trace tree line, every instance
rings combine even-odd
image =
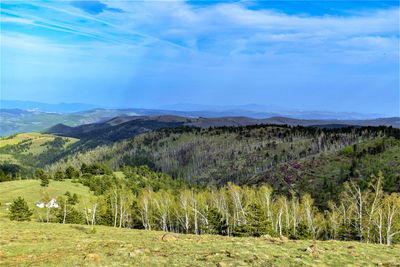
[[[293,192],[288,196],[276,194],[270,186],[240,186],[230,183],[222,187],[191,187],[182,181],[176,181],[167,175],[151,171],[147,166],[125,169],[125,177],[119,178],[112,175],[104,175],[99,188],[97,176],[87,173],[73,179],[88,186],[95,194],[88,199],[79,199],[68,194],[58,197],[59,208],[48,210],[43,221],[65,223],[81,223],[88,224],[94,229],[95,225],[104,225],[121,228],[130,228],[192,234],[215,234],[233,236],[286,236],[292,239],[306,239],[313,238],[323,240],[357,240],[361,242],[387,244],[400,243],[400,193],[385,193],[382,189],[383,176],[381,172],[376,176],[372,175],[367,186],[361,185],[354,180],[346,182],[340,199],[337,203],[329,202],[329,207],[325,209],[318,208],[309,194],[299,195]]]

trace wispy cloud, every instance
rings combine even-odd
[[[90,14],[96,15],[103,12],[103,11],[107,11],[120,13],[124,12],[120,9],[116,8],[111,8],[107,6],[107,4],[102,3],[98,1],[92,0],[94,1],[72,1],[71,4],[76,7],[81,9],[86,12]]]
[[[184,98],[173,102],[213,101],[226,97],[227,93],[243,94],[245,88],[251,92],[240,98],[228,98],[231,103],[240,101],[253,102],[259,100],[283,102],[293,106],[303,93],[311,97],[303,101],[313,108],[318,108],[318,102],[336,93],[351,93],[354,98],[363,87],[371,102],[383,90],[388,91],[390,104],[388,110],[393,113],[395,96],[400,79],[393,74],[399,69],[399,6],[391,6],[366,10],[355,8],[349,12],[312,13],[290,12],[276,8],[269,8],[267,4],[259,5],[252,2],[203,2],[194,4],[184,1],[76,1],[70,2],[32,1],[28,3],[14,2],[4,2],[1,7],[2,41],[3,62],[15,66],[27,61],[34,62],[41,58],[40,67],[44,69],[60,65],[55,71],[48,71],[55,79],[62,78],[66,70],[71,77],[83,79],[85,88],[93,87],[106,89],[108,82],[98,83],[105,76],[112,81],[112,74],[121,96],[118,101],[125,101],[126,95],[133,96],[144,105],[157,101],[166,101],[176,94],[182,94]],[[1,84],[9,91],[21,85],[8,70]],[[279,95],[283,92],[294,97],[285,99]],[[353,108],[349,101],[342,109]],[[90,69],[83,78],[82,69]],[[51,85],[66,86],[53,81]],[[319,94],[312,93],[317,88],[321,90]],[[209,97],[211,92],[219,97]],[[150,91],[144,93],[137,90]]]

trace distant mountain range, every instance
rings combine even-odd
[[[345,112],[318,111],[295,109],[290,109],[274,105],[261,105],[257,104],[235,105],[217,106],[192,104],[183,103],[179,104],[162,106],[161,109],[170,110],[175,110],[195,112],[203,111],[204,114],[205,111],[213,113],[217,113],[221,116],[245,116],[255,118],[264,118],[274,116],[280,116],[301,119],[340,119],[349,120],[353,119],[357,120],[362,119],[371,119],[385,117],[381,114],[369,113]]]
[[[385,117],[381,114],[368,113],[346,112],[315,111],[290,108],[286,108],[275,105],[245,104],[247,105],[206,105],[182,103],[171,105],[167,105],[155,108],[135,108],[105,107],[100,105],[96,105],[80,103],[67,103],[51,104],[32,101],[6,100],[0,100],[0,109],[19,109],[29,111],[60,113],[73,113],[86,111],[90,111],[94,109],[118,110],[132,112],[137,112],[141,115],[168,115],[204,117],[242,116],[254,118],[265,118],[275,116],[280,116],[301,119],[341,119],[348,120],[371,119]]]
[[[262,123],[274,123],[273,120],[279,122],[278,118],[284,118],[285,124],[290,124],[293,122],[302,121],[301,125],[323,125],[332,124],[334,128],[341,124],[346,125],[364,125],[359,120],[365,121],[369,125],[377,125],[377,122],[396,127],[397,120],[392,118],[380,119],[374,119],[380,117],[376,114],[343,113],[293,110],[265,111],[265,110],[281,109],[275,106],[265,106],[253,104],[238,106],[209,106],[185,104],[181,104],[170,106],[165,106],[164,109],[151,109],[135,108],[113,109],[96,108],[92,105],[76,103],[68,104],[64,103],[60,104],[47,104],[38,102],[26,101],[1,100],[0,119],[0,136],[5,136],[17,133],[42,131],[50,127],[60,123],[70,127],[107,121],[115,117],[144,116],[162,116],[166,115],[183,117],[188,118],[199,118],[198,124],[203,124],[207,125],[213,121],[217,124],[212,126],[216,126],[221,125],[221,118],[225,118],[223,123],[227,123],[227,118],[236,118],[234,123],[227,125],[244,125]],[[216,118],[215,120],[211,120],[204,122],[203,118]],[[264,118],[270,118],[267,122]],[[240,120],[239,117],[246,118]]]
[[[65,113],[69,113],[92,109],[96,108],[97,106],[89,104],[77,103],[67,103],[51,104],[39,102],[31,101],[9,100],[0,100],[0,109],[18,109],[32,111],[46,112]]]

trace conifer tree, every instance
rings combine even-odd
[[[227,235],[227,226],[226,221],[223,217],[221,213],[215,208],[211,208],[207,210],[206,215],[208,224],[203,227],[203,229],[206,233],[211,234]]]
[[[253,236],[258,237],[267,234],[272,235],[276,235],[272,228],[271,222],[267,220],[260,205],[255,203],[252,203],[247,207],[246,212],[245,221],[241,222],[241,224],[234,229],[234,236]]]
[[[55,172],[54,176],[54,180],[56,181],[60,181],[64,180],[65,177],[64,172],[60,171],[56,171],[58,172]]]
[[[39,184],[43,187],[48,187],[49,183],[49,179],[48,179],[47,175],[44,175],[40,177],[41,181],[41,184]]]
[[[35,174],[36,178],[40,179],[41,180],[41,184],[39,184],[43,187],[47,187],[49,184],[49,179],[47,175],[45,174],[43,170],[39,169],[40,170],[37,170]]]
[[[75,193],[71,196],[70,194],[66,196],[68,197],[67,199],[67,203],[70,205],[74,205],[78,203],[79,201],[78,202],[78,197],[76,193]]]
[[[18,221],[30,221],[30,217],[31,217],[33,213],[32,210],[30,210],[26,202],[22,197],[19,197],[11,204],[10,209],[10,220],[13,221],[13,220]]]

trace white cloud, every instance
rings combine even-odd
[[[209,93],[218,88],[230,88],[231,92],[244,92],[244,88],[267,88],[272,91],[277,88],[277,96],[284,90],[297,94],[293,90],[312,88],[317,91],[319,87],[340,87],[347,88],[345,84],[369,86],[372,78],[378,83],[393,85],[396,81],[392,71],[398,66],[399,34],[399,9],[372,10],[368,13],[359,13],[348,16],[318,16],[290,15],[270,10],[251,10],[241,3],[221,4],[194,6],[182,1],[163,2],[157,1],[106,1],[108,7],[123,9],[123,13],[107,12],[91,15],[65,2],[31,2],[37,9],[16,8],[4,11],[15,17],[2,16],[1,24],[12,27],[3,27],[1,45],[10,69],[16,69],[22,75],[29,75],[33,77],[47,77],[49,81],[63,87],[67,80],[79,88],[80,82],[86,80],[85,85],[105,88],[114,82],[128,92],[132,88],[156,88],[159,97],[170,97],[167,87],[177,87],[184,92],[186,87],[197,86]],[[220,96],[227,95],[222,90]],[[52,83],[47,88],[54,88]]]

